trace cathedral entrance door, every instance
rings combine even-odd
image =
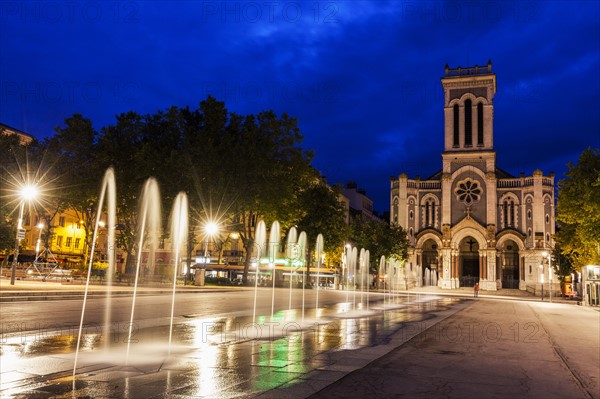
[[[471,237],[467,237],[462,240],[459,246],[460,250],[460,268],[459,283],[461,287],[473,287],[479,280],[479,247],[477,242]]]
[[[460,278],[460,287],[474,287],[475,283],[479,281],[479,258],[471,258],[463,257],[462,262],[462,272]]]

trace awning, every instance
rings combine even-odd
[[[20,254],[18,256],[18,262],[34,262],[36,258],[36,255]],[[13,262],[14,256],[14,254],[10,254],[12,255],[9,255],[8,260],[9,262]]]

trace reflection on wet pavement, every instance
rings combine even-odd
[[[99,398],[219,398],[252,397],[275,388],[289,387],[308,378],[325,383],[335,374],[351,371],[349,367],[361,366],[366,360],[351,355],[357,349],[384,344],[407,323],[420,322],[461,300],[433,297],[409,301],[402,296],[393,303],[373,302],[368,310],[358,303],[352,311],[352,303],[341,303],[316,310],[307,310],[304,315],[298,309],[276,312],[272,318],[260,316],[253,320],[248,316],[204,318],[189,316],[173,328],[173,346],[167,348],[169,326],[137,326],[132,339],[130,357],[125,361],[127,330],[119,328],[112,332],[110,350],[103,350],[103,338],[96,329],[89,329],[82,341],[79,364],[74,383],[72,373],[74,353],[77,338],[72,331],[55,331],[55,335],[28,337],[4,337],[1,347],[2,377],[0,391],[3,397],[26,398],[94,397]],[[333,354],[344,352],[345,363],[337,365]]]

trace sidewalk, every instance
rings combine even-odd
[[[504,300],[480,298],[452,316],[422,331],[419,325],[408,327],[421,332],[409,341],[362,368],[351,373],[314,394],[309,398],[392,398],[399,397],[422,398],[503,398],[508,397],[531,398],[600,398],[600,312],[594,309],[557,303]]]

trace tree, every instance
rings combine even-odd
[[[352,222],[352,241],[357,248],[364,248],[369,250],[370,254],[370,258],[376,262],[373,272],[377,273],[377,267],[380,257],[384,256],[388,259],[395,259],[402,261],[407,260],[408,242],[405,230],[400,226],[392,226],[384,221],[374,219],[370,220],[356,220]]]
[[[139,155],[139,149],[143,147],[143,131],[145,127],[145,121],[142,116],[134,112],[127,112],[117,116],[116,124],[102,128],[97,147],[98,164],[103,169],[113,166],[117,189],[117,219],[118,227],[116,231],[116,243],[119,248],[123,249],[126,254],[126,273],[133,272],[132,254],[135,252],[137,223],[137,212],[141,190],[148,176],[147,172],[140,168]]]
[[[310,185],[299,193],[299,202],[298,215],[300,216],[297,222],[298,231],[305,231],[308,238],[307,247],[307,254],[309,254],[307,265],[307,274],[310,275],[310,268],[313,259],[311,255],[314,251],[318,234],[322,234],[324,241],[324,252],[331,254],[341,254],[343,247],[343,243],[347,238],[349,234],[349,228],[345,222],[345,213],[344,208],[338,197],[339,193],[333,188],[329,186],[320,178],[315,178]]]
[[[559,182],[559,188],[556,220],[558,224],[556,240],[562,249],[562,253],[570,259],[577,270],[588,264],[600,264],[600,152],[596,149],[588,148],[581,154],[577,165],[568,164],[569,169],[566,174],[567,178]]]
[[[91,121],[80,114],[75,114],[71,117],[64,120],[65,127],[56,126],[55,130],[56,134],[44,141],[45,156],[54,160],[51,170],[54,176],[52,193],[46,200],[48,233],[51,235],[52,226],[51,222],[57,214],[67,209],[72,210],[84,230],[83,265],[87,264],[88,258],[88,250],[92,244],[94,225],[97,213],[98,187],[103,174],[96,157],[96,141],[99,133],[94,129]]]
[[[312,153],[299,147],[302,139],[296,120],[284,114],[279,118],[273,111],[264,111],[256,115],[241,116],[227,111],[224,104],[209,96],[206,100],[201,102],[199,110],[188,113],[188,119],[192,122],[185,134],[185,150],[188,167],[187,171],[193,178],[193,191],[190,195],[199,206],[193,210],[199,222],[217,222],[229,233],[237,232],[243,244],[246,254],[243,279],[246,283],[255,242],[254,231],[257,222],[264,219],[267,224],[277,219],[283,229],[292,225],[297,217],[297,194],[313,171],[310,165]]]

